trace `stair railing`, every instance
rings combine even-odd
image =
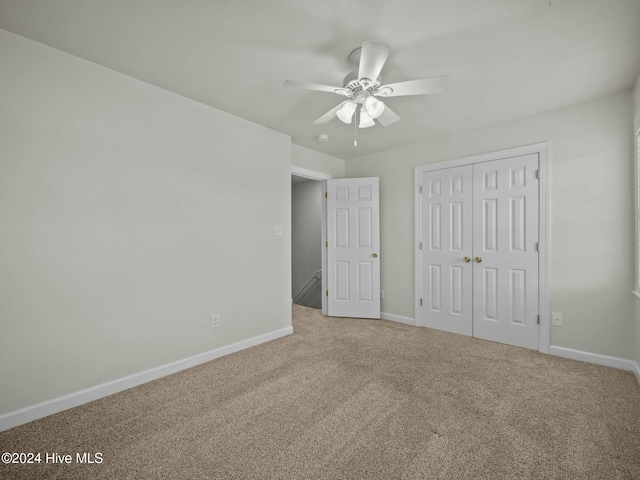
[[[298,292],[294,295],[293,299],[293,303],[297,303],[305,297],[317,283],[322,277],[322,271],[323,270],[319,269],[312,275]]]

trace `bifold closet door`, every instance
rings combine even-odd
[[[473,243],[474,247],[473,300],[474,307],[473,324],[473,336],[532,349],[538,349],[538,254],[537,250],[539,222],[538,217],[539,193],[536,173],[538,169],[538,154],[523,156],[477,164],[473,165]]]

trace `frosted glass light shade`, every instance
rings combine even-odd
[[[343,122],[350,125],[353,116],[356,109],[356,102],[346,102],[336,113],[337,117]]]
[[[385,106],[383,102],[372,96],[368,96],[364,102],[364,108],[366,108],[367,113],[370,118],[374,119],[379,117],[383,113]]]
[[[371,117],[367,114],[366,110],[363,106],[360,110],[360,117],[359,128],[367,128],[375,125],[375,123]]]

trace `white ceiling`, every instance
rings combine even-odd
[[[0,27],[289,135],[296,144],[346,159],[415,142],[450,132],[502,122],[632,88],[640,69],[640,0],[290,0],[0,0]],[[390,98],[385,101],[402,119],[391,126],[358,130],[358,148],[353,147],[353,127],[335,119],[325,126],[311,125],[314,120],[344,99],[329,93],[285,89],[281,86],[286,79],[340,86],[344,76],[353,69],[346,56],[365,39],[388,44],[393,49],[382,73],[385,83],[449,74],[448,90],[442,95]],[[321,144],[314,141],[319,133],[329,133],[329,141]]]

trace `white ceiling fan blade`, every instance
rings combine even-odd
[[[390,46],[364,41],[362,46],[359,63],[358,79],[361,80],[364,78],[369,79],[372,83],[377,79],[383,67],[390,52]]]
[[[322,91],[332,93],[344,94],[342,92],[343,88],[339,87],[335,87],[317,84],[305,83],[286,80],[283,85],[288,88],[292,88],[306,90]]]
[[[448,82],[448,76],[446,75],[440,76],[401,82],[380,86],[375,94],[375,95],[381,97],[386,97],[403,96],[429,94],[442,93],[445,89]]]
[[[341,103],[323,115],[313,122],[313,124],[319,125],[321,124],[325,124],[332,120],[336,115],[336,113],[344,104],[348,102],[348,100],[346,101]]]
[[[400,117],[387,106],[386,105],[381,115],[376,119],[381,125],[385,127],[390,125],[400,120]]]

